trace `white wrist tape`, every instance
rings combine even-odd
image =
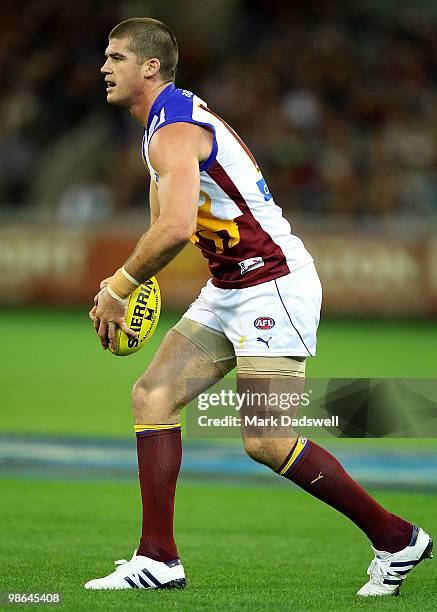
[[[121,269],[122,272],[126,279],[135,285],[138,286],[141,284],[127,272],[124,266]]]
[[[115,299],[123,303],[128,303],[129,299],[130,298],[123,298],[118,295],[110,286],[109,283],[106,287],[108,291],[109,294]]]
[[[141,283],[135,279],[122,267],[116,271],[114,275],[109,279],[108,287],[110,291],[112,296],[116,299],[124,300],[124,299],[129,297],[137,288]]]

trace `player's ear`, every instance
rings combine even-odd
[[[149,58],[144,62],[143,67],[143,74],[144,78],[149,78],[153,76],[160,71],[160,60],[157,58]]]

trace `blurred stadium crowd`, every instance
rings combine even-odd
[[[196,3],[187,0],[185,11],[175,3],[79,0],[70,7],[55,0],[29,0],[20,5],[10,1],[1,5],[0,70],[5,84],[0,94],[0,210],[20,209],[27,214],[33,208],[67,222],[110,218],[119,210],[146,207],[148,177],[140,159],[141,127],[135,125],[126,112],[108,107],[100,73],[108,32],[119,21],[130,16],[152,16],[167,21],[179,40],[181,58],[177,84],[207,99],[209,106],[229,121],[255,153],[277,202],[290,214],[330,215],[332,212],[360,221],[373,216],[386,218],[411,214],[418,216],[437,211],[437,11],[426,10],[423,4],[410,2],[401,9],[390,3],[223,0],[221,9],[217,9],[217,3],[207,3],[197,15]],[[222,19],[211,18],[207,5],[213,4]]]

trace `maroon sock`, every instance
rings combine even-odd
[[[181,463],[182,450],[180,425],[173,425],[165,429],[155,429],[162,426],[143,425],[135,427],[137,438],[137,449],[142,505],[142,533],[137,553],[162,562],[178,559],[178,552],[174,541],[173,528],[174,501],[176,485]]]
[[[319,446],[303,437],[299,437],[283,464],[277,471],[315,497],[331,506],[346,516],[358,526],[367,536],[376,549],[393,553],[403,549],[409,544],[412,532],[412,525],[408,522],[386,510],[379,504],[356,482],[349,476],[335,457]]]

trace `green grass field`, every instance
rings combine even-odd
[[[425,562],[409,577],[399,598],[360,600],[354,594],[366,579],[366,569],[371,557],[368,542],[355,527],[336,512],[293,488],[214,483],[180,483],[176,503],[176,535],[190,584],[183,592],[87,592],[81,587],[86,580],[110,573],[114,559],[130,556],[137,543],[140,523],[140,505],[137,481],[94,481],[30,478],[0,478],[0,591],[29,592],[61,592],[63,597],[62,609],[75,611],[151,609],[212,610],[373,610],[436,609],[435,564]],[[129,396],[131,384],[143,371],[167,329],[177,320],[177,315],[164,315],[155,336],[142,352],[129,358],[119,359],[100,349],[85,310],[81,311],[3,309],[0,320],[3,354],[0,434],[11,433],[132,438]],[[437,340],[437,324],[426,322],[327,321],[322,322],[319,335],[319,352],[308,368],[311,377],[381,377],[436,378],[435,351]],[[378,501],[437,534],[437,495],[387,491],[377,493]],[[418,440],[369,440],[353,441],[370,452],[376,447],[401,444],[408,449],[436,447],[436,439]]]
[[[2,370],[2,403],[4,407],[0,416],[0,431],[53,434],[113,436],[131,436],[131,420],[129,404],[130,389],[133,382],[144,370],[168,328],[178,320],[177,314],[163,316],[155,335],[142,351],[130,357],[120,358],[102,350],[87,315],[86,309],[73,311],[53,310],[4,310],[0,317],[0,333],[4,363]],[[437,324],[428,322],[350,321],[327,321],[320,325],[317,358],[309,360],[308,373],[309,377],[380,377],[435,378],[437,374],[435,362],[435,348],[437,344]]]
[[[112,572],[114,559],[130,557],[138,535],[140,510],[136,483],[70,482],[3,480],[0,524],[2,591],[27,592],[60,592],[63,597],[62,609],[74,611],[115,610],[274,610],[433,610],[436,602],[434,561],[422,563],[406,581],[400,597],[374,601],[358,599],[354,594],[366,580],[366,569],[371,556],[367,540],[354,526],[330,508],[293,489],[184,484],[179,487],[176,504],[176,536],[189,581],[185,591],[158,591],[88,592],[82,586],[85,580]],[[437,533],[436,496],[414,495],[414,506],[410,495],[399,493],[378,494],[379,500]]]

